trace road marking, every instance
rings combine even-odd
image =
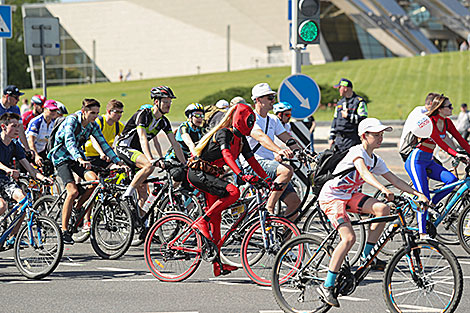
[[[71,263],[62,262],[58,264],[61,264],[59,265],[70,266],[75,267],[84,266],[84,264],[76,263],[73,262]]]
[[[4,282],[4,284],[37,284],[48,283],[51,281],[42,281],[44,280],[38,281],[33,281],[29,280],[27,281],[14,281]]]
[[[99,267],[96,269],[109,271],[126,272],[134,272],[137,270],[133,269],[124,269],[120,268],[106,267]]]
[[[259,313],[283,313],[283,311],[279,310],[260,310]]]
[[[343,300],[347,300],[355,302],[366,302],[371,300],[369,299],[359,298],[355,297],[345,296],[341,296],[338,298],[341,298]]]

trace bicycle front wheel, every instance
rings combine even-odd
[[[149,269],[154,276],[161,281],[170,282],[177,282],[185,280],[193,274],[197,269],[201,260],[201,236],[189,226],[193,223],[191,219],[181,214],[169,214],[156,222],[151,228],[145,240],[144,249],[144,254],[146,263]]]
[[[273,265],[272,278],[272,290],[276,301],[280,307],[285,312],[326,312],[332,307],[323,302],[316,290],[325,281],[328,269],[332,249],[327,249],[325,245],[320,249],[322,241],[319,237],[305,234],[294,238],[285,243],[277,255]],[[312,257],[306,250],[317,251]]]
[[[459,304],[463,289],[463,277],[461,268],[455,256],[450,249],[437,241],[419,241],[416,246],[412,248],[410,253],[407,253],[407,247],[400,249],[390,261],[385,271],[383,285],[383,294],[385,298],[387,306],[391,312],[405,312],[411,310],[415,312],[454,312]]]
[[[457,231],[459,239],[459,241],[461,245],[468,254],[470,254],[470,206],[466,208],[460,213],[457,224]]]
[[[52,218],[41,216],[33,216],[31,223],[26,223],[17,234],[14,249],[14,256],[16,265],[19,271],[26,277],[32,279],[40,279],[47,276],[53,272],[60,262],[63,252],[63,245],[62,234],[60,229]]]
[[[268,216],[264,224],[264,230],[259,220],[249,228],[243,240],[241,253],[243,269],[250,279],[256,283],[263,286],[271,286],[271,274],[275,258],[283,243],[292,237],[301,235],[296,225],[286,219],[273,216]]]
[[[90,241],[94,250],[100,258],[109,259],[117,259],[126,253],[130,246],[133,237],[134,229],[132,214],[126,205],[122,202],[116,202],[112,201],[98,206],[94,212],[92,220],[90,236]]]

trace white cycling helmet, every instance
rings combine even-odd
[[[281,102],[274,104],[273,109],[273,110],[275,114],[290,110],[292,110],[292,106],[289,103],[285,102]]]

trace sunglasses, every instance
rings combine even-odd
[[[117,110],[114,109],[112,110],[109,111],[115,113],[119,114],[123,114],[124,111]]]
[[[193,117],[198,118],[204,118],[204,114],[192,114]]]
[[[292,114],[290,113],[284,113],[283,115],[287,117],[291,117]]]
[[[447,108],[453,109],[451,108],[453,108],[452,104],[448,105],[442,107]]]
[[[266,95],[267,99],[270,100],[274,100],[275,99],[275,95],[271,95],[273,94],[269,95]]]

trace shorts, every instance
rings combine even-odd
[[[21,189],[15,181],[10,177],[3,177],[1,178],[0,179],[0,194],[1,196],[6,202],[13,201],[13,194],[17,189]]]
[[[335,199],[327,201],[319,201],[320,207],[327,216],[330,222],[335,229],[342,224],[347,223],[351,223],[347,212],[356,213],[361,213],[363,205],[370,197],[359,192],[352,195],[351,199],[347,200],[341,199]]]
[[[188,169],[187,177],[189,182],[196,188],[202,191],[221,198],[227,197],[229,194],[226,188],[230,183],[224,180],[199,170]]]
[[[277,169],[280,164],[280,163],[275,160],[261,159],[257,159],[258,162],[267,174],[273,181],[276,179],[277,175]],[[285,200],[286,196],[293,192],[296,192],[292,184],[288,183],[285,189],[280,198],[280,200]],[[244,171],[251,174],[256,174],[251,167],[245,167]]]
[[[114,164],[110,161],[108,162],[100,158],[102,157],[99,156],[94,156],[90,157],[87,157],[87,160],[94,166],[100,167],[103,168],[107,168],[110,164]]]
[[[73,172],[75,172],[80,178],[84,179],[86,172],[90,171],[83,167],[76,161],[65,161],[60,164],[56,167],[57,169],[57,175],[61,178],[64,188],[68,183],[73,182],[75,182],[72,171]]]
[[[135,163],[138,156],[139,156],[144,154],[140,151],[136,149],[126,147],[118,146],[117,146],[115,150],[118,157],[122,160],[133,170],[139,170]]]

